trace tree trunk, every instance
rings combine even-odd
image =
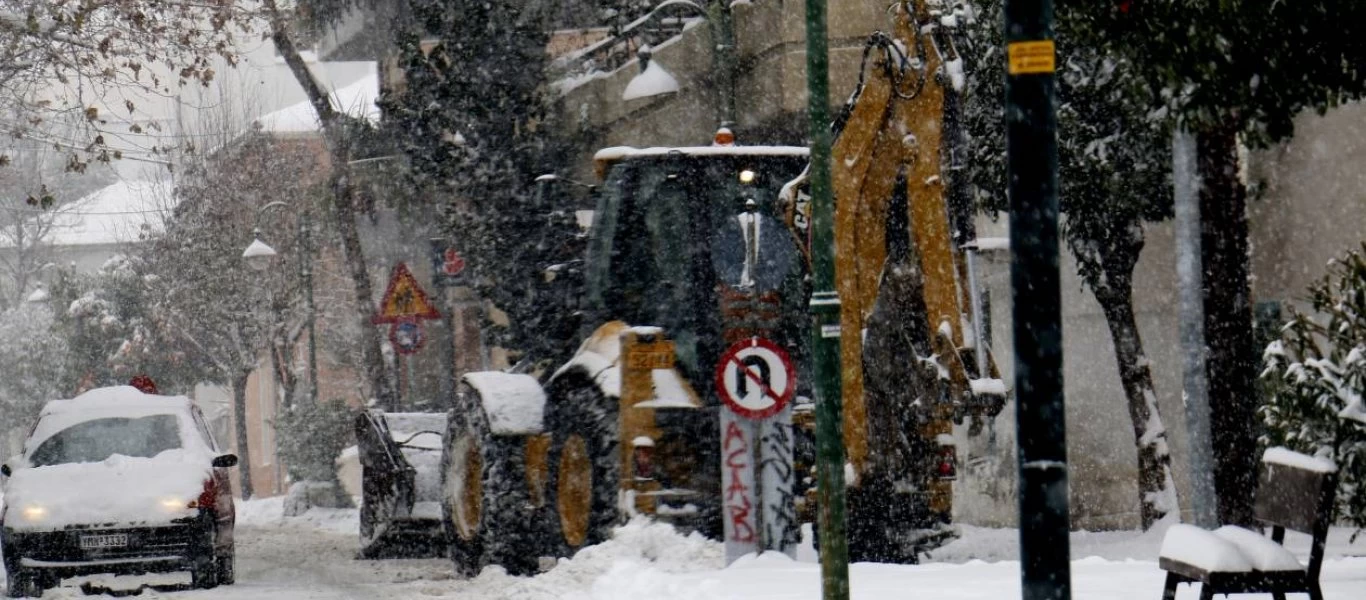
[[[289,22],[273,0],[268,0],[265,5],[271,16],[272,37],[277,49],[308,97],[318,116],[330,156],[330,187],[333,193],[336,222],[342,241],[343,257],[353,284],[356,314],[363,332],[362,349],[362,366],[369,382],[371,395],[377,399],[380,408],[392,407],[396,396],[392,380],[385,371],[379,330],[371,323],[373,293],[357,225],[355,204],[358,193],[351,176],[349,162],[352,158],[349,145],[346,118],[332,107],[330,97],[309,71],[289,33]]]
[[[371,385],[371,393],[378,401],[379,408],[388,410],[396,405],[397,396],[392,379],[386,370],[381,349],[381,336],[378,328],[371,322],[373,295],[356,221],[356,189],[351,180],[347,163],[350,152],[333,150],[332,187],[335,195],[338,229],[341,234],[344,258],[353,283],[356,300],[355,305],[363,334],[362,351],[362,362]],[[337,146],[344,147],[344,142],[337,142]]]
[[[1125,393],[1135,437],[1138,461],[1138,487],[1142,528],[1146,530],[1170,512],[1178,510],[1176,492],[1170,470],[1170,452],[1165,429],[1158,410],[1150,366],[1144,354],[1133,308],[1132,283],[1126,278],[1123,284],[1112,283],[1093,291],[1101,306],[1111,333],[1121,382]],[[1112,282],[1119,277],[1108,277]]]
[[[272,368],[275,379],[282,387],[285,409],[289,410],[294,404],[294,393],[299,379],[292,368],[294,363],[292,350],[293,342],[286,336],[280,336],[281,338],[272,339],[270,351]]]
[[[251,463],[249,446],[246,401],[246,387],[251,371],[243,369],[233,380],[233,404],[236,441],[236,453],[239,459],[238,468],[242,500],[249,500],[253,495],[251,476]]]
[[[1252,524],[1252,504],[1257,456],[1250,450],[1256,447],[1256,425],[1255,421],[1257,361],[1250,301],[1249,229],[1246,212],[1246,191],[1239,178],[1238,167],[1236,123],[1223,128],[1197,133],[1198,169],[1200,180],[1201,242],[1205,339],[1208,352],[1206,365],[1214,458],[1214,480],[1220,523],[1247,525]]]

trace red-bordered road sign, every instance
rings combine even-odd
[[[424,332],[419,321],[415,319],[403,319],[393,324],[390,329],[389,338],[396,352],[406,355],[414,354],[422,348],[426,340]]]
[[[723,403],[733,412],[743,417],[756,420],[770,417],[781,411],[792,400],[796,385],[795,369],[787,352],[770,340],[755,337],[735,343],[723,353],[716,370],[716,386]]]
[[[380,304],[379,314],[371,318],[374,324],[394,324],[402,322],[423,319],[441,319],[441,314],[435,307],[408,268],[405,263],[400,262],[395,268]]]

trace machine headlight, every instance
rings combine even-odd
[[[745,169],[739,172],[739,181],[743,184],[750,184],[755,180],[756,176],[756,172],[750,169]]]
[[[39,522],[45,520],[48,516],[48,511],[45,507],[38,505],[28,505],[23,508],[21,512],[26,521],[33,522]]]

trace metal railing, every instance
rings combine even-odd
[[[644,15],[613,31],[605,38],[591,45],[556,59],[551,66],[553,78],[562,79],[585,75],[597,71],[610,73],[636,58],[638,50],[644,46],[654,47],[682,34],[690,25],[706,20],[706,8],[691,0],[665,0]]]

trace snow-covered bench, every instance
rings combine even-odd
[[[1224,526],[1212,532],[1189,525],[1175,525],[1167,532],[1161,548],[1159,566],[1168,572],[1162,600],[1173,600],[1179,583],[1202,583],[1201,600],[1210,600],[1216,594],[1271,593],[1276,600],[1284,600],[1287,593],[1307,593],[1312,600],[1323,600],[1318,581],[1337,483],[1337,468],[1332,462],[1304,455],[1282,448],[1271,448],[1263,456],[1255,507],[1255,518],[1272,529],[1269,538],[1257,532],[1236,526]],[[1311,534],[1313,539],[1308,566],[1304,565],[1282,545],[1286,529]]]

